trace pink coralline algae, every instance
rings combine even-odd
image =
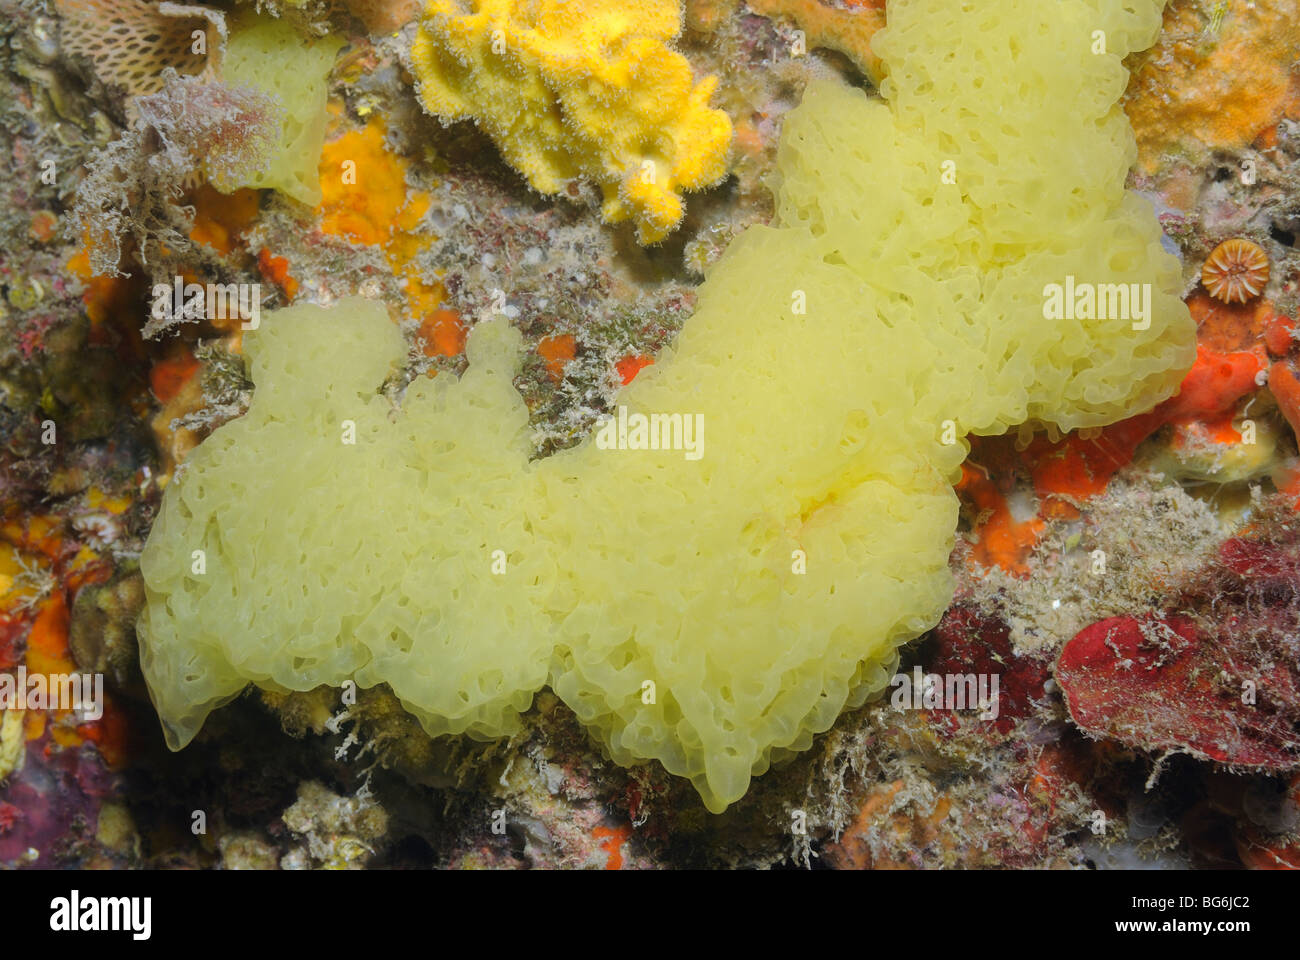
[[[1075,724],[1087,734],[1149,752],[1180,752],[1235,768],[1279,771],[1300,768],[1300,553],[1296,545],[1232,539],[1223,544],[1217,559],[1174,607],[1178,614],[1113,617],[1088,626],[1063,647],[1055,671]]]
[[[63,856],[77,856],[68,845],[78,839],[87,840],[92,836],[103,802],[121,791],[120,779],[105,767],[97,751],[87,744],[75,749],[53,750],[48,730],[44,737],[27,742],[24,768],[6,785],[0,805],[0,870],[24,866],[50,867],[59,864]]]
[[[0,801],[0,836],[12,832],[17,823],[22,819],[22,814],[19,808],[7,802]]]

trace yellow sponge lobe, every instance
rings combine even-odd
[[[724,112],[707,106],[716,81],[710,77],[696,85],[688,62],[668,45],[682,29],[678,0],[529,0],[477,0],[469,4],[451,0],[429,0],[411,52],[418,92],[425,109],[447,122],[472,118],[482,126],[511,164],[542,194],[558,194],[570,180],[581,179],[600,185],[604,199],[602,214],[608,222],[635,221],[641,244],[656,243],[675,228],[684,212],[680,193],[713,185],[726,175],[732,125]]]
[[[1162,250],[1154,211],[1122,189],[1133,137],[1114,103],[1124,85],[1120,57],[1154,38],[1161,4],[1152,0],[893,0],[878,47],[888,73],[885,103],[830,79],[812,85],[782,133],[778,225],[746,230],[711,271],[679,340],[621,395],[619,415],[581,446],[530,463],[524,405],[511,385],[519,338],[499,319],[470,333],[468,374],[418,384],[395,413],[376,390],[403,355],[402,342],[380,308],[359,300],[279,311],[247,337],[257,395],[247,416],[214,432],[169,489],[141,562],[149,599],[140,626],[144,672],[173,747],[188,741],[211,708],[250,682],[277,688],[387,682],[430,732],[507,733],[535,691],[548,682],[620,764],[652,759],[693,782],[710,811],[724,810],[775,760],[806,748],[840,713],[886,687],[901,645],[936,623],[951,595],[948,561],[958,509],[951,485],[966,451],[963,435],[1035,420],[1067,427],[1100,424],[1146,409],[1173,393],[1194,356],[1194,326],[1178,295],[1178,264]],[[1104,309],[1091,285],[1128,291]],[[1092,31],[1107,32],[1107,53],[1092,53]]]
[[[252,87],[275,98],[280,108],[280,137],[263,169],[242,183],[220,185],[227,193],[241,187],[272,188],[312,207],[321,202],[318,167],[327,125],[328,77],[343,41],[335,37],[324,37],[308,42],[286,21],[246,14],[232,27],[221,69],[221,80],[232,87]]]

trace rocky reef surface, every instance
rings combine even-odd
[[[869,91],[882,79],[870,41],[887,17],[877,0],[696,0],[641,5],[683,17],[681,33],[657,25],[626,64],[667,64],[600,78],[627,123],[609,131],[573,105],[585,132],[571,157],[546,152],[547,129],[508,149],[501,124],[430,117],[432,66],[411,60],[426,10],[411,0],[273,0],[185,5],[134,0],[0,0],[0,676],[101,676],[104,691],[93,705],[28,704],[0,711],[0,866],[279,868],[704,867],[1300,867],[1300,347],[1295,332],[1300,306],[1300,11],[1295,0],[1170,0],[1156,45],[1126,59],[1133,76],[1123,101],[1139,150],[1127,184],[1154,205],[1197,327],[1197,358],[1178,395],[1135,418],[1062,436],[1030,431],[974,439],[956,487],[963,513],[951,564],[956,598],[938,626],[902,651],[903,687],[844,715],[806,751],[767,772],[722,816],[707,813],[691,786],[654,765],[613,764],[554,693],[542,691],[507,739],[430,738],[387,688],[246,693],[217,712],[185,751],[169,753],[141,675],[135,626],[146,597],[138,561],[166,488],[197,444],[248,409],[252,385],[240,350],[248,312],[190,310],[156,286],[258,286],[258,311],[360,295],[388,303],[410,350],[392,396],[419,378],[463,375],[467,332],[485,317],[504,315],[523,338],[519,389],[537,458],[576,446],[690,319],[701,279],[738,234],[772,219],[775,158],[784,119],[811,80],[833,74]],[[927,699],[927,679],[998,677],[997,715]],[[537,45],[518,82],[563,111],[564,43]],[[646,142],[658,82],[670,83],[691,129],[667,152]],[[1216,250],[1237,239],[1249,290],[1227,302]],[[670,157],[673,189],[634,193],[646,158]],[[455,76],[467,116],[496,88]],[[731,136],[725,179],[718,177],[717,137],[724,121]],[[473,41],[490,57],[491,31]],[[529,148],[534,167],[511,166]]]

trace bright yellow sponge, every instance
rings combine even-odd
[[[581,446],[530,463],[524,404],[512,386],[519,338],[497,319],[472,330],[466,376],[418,382],[395,414],[376,389],[405,352],[383,309],[359,300],[279,311],[246,337],[257,394],[248,414],[205,440],[167,494],[141,561],[149,601],[139,626],[144,672],[173,747],[192,737],[210,709],[249,682],[280,688],[387,682],[430,731],[500,735],[547,682],[621,764],[653,759],[694,783],[709,810],[724,810],[776,759],[804,749],[845,710],[886,687],[901,645],[936,623],[951,595],[948,561],[959,507],[950,485],[967,450],[962,436],[1034,420],[1069,427],[1105,423],[1149,408],[1175,391],[1194,354],[1194,325],[1177,295],[1181,276],[1149,207],[1123,190],[1133,138],[1114,102],[1123,88],[1122,55],[1154,39],[1161,3],[1143,0],[894,0],[877,47],[888,70],[887,104],[829,79],[812,85],[782,132],[778,225],[746,230],[712,270],[678,342],[622,394],[619,415]],[[647,422],[669,431],[659,449],[641,448]],[[1093,31],[1106,31],[1106,53],[1092,53]],[[1056,287],[1072,291],[1068,310],[1054,305]]]
[[[584,179],[599,184],[604,194],[603,215],[608,222],[635,221],[641,244],[657,243],[679,223],[684,209],[680,193],[717,184],[725,176],[732,127],[725,113],[707,106],[717,80],[711,76],[696,85],[688,62],[668,45],[681,30],[680,0],[429,0],[411,52],[418,92],[425,108],[446,122],[474,118],[491,137],[508,160],[543,194],[558,194],[569,180]]]

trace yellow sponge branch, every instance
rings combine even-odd
[[[452,0],[429,0],[411,52],[418,93],[425,108],[445,122],[473,119],[489,134],[507,160],[542,194],[558,194],[570,180],[581,179],[597,184],[603,192],[602,214],[609,223],[634,220],[641,244],[657,243],[677,226],[683,213],[682,192],[711,186],[726,176],[732,128],[726,113],[708,106],[716,81],[712,76],[696,84],[689,63],[669,45],[682,29],[678,0],[600,0],[581,4],[564,0],[477,0],[469,5]]]

